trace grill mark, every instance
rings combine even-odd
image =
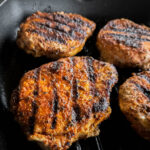
[[[139,75],[140,77],[145,79],[146,80],[150,83],[150,77],[149,77],[145,75]]]
[[[53,24],[55,23],[49,21],[44,23],[45,22],[34,22],[36,21],[32,22],[32,24],[40,28],[42,28],[48,31],[53,32],[57,32],[58,34],[62,34],[62,35],[72,39],[76,39],[81,40],[87,35],[86,31],[81,28],[78,27],[73,29],[72,28],[68,28],[70,26],[62,25],[57,23]],[[68,29],[68,30],[67,32],[63,26],[66,26]]]
[[[72,72],[71,70],[72,75],[72,79],[71,83],[72,87],[71,89],[71,93],[72,97],[71,95],[73,102],[74,100],[74,105],[72,109],[72,115],[71,118],[72,116],[72,121],[70,122],[75,123],[81,122],[79,121],[81,120],[80,113],[80,107],[77,102],[78,96],[79,98],[78,87],[78,81],[75,77],[74,69],[75,63],[74,62],[74,58],[72,58],[74,57],[70,58],[70,62],[72,67]]]
[[[73,81],[73,98],[75,102],[77,100],[79,96],[78,89],[78,81],[79,80],[75,79]]]
[[[46,20],[46,21],[51,22],[58,23],[58,24],[66,26],[73,30],[76,29],[77,26],[74,24],[72,25],[74,26],[67,24],[69,23],[65,23],[65,22],[61,20],[62,21],[56,20],[53,18],[52,18],[45,16],[38,16],[40,15],[36,16],[36,17]],[[80,27],[81,26],[78,27],[79,29]]]
[[[40,68],[36,68],[38,69],[35,69],[33,77],[35,80],[35,86],[34,84],[35,87],[33,93],[34,96],[37,97],[39,93],[39,85],[38,87],[39,76]]]
[[[53,108],[52,108],[52,111],[53,111],[53,121],[52,121],[51,127],[52,129],[55,129],[57,123],[57,118],[56,116],[58,112],[58,101],[59,101],[59,99],[57,94],[57,90],[56,88],[55,85],[54,85],[54,90],[53,93],[54,93],[54,99],[53,99]],[[54,84],[54,83],[53,83]]]
[[[46,16],[41,16],[38,14],[37,13],[38,17],[50,20],[50,21],[54,21],[60,23],[64,23],[62,24],[68,25],[70,23],[73,25],[79,26],[83,26],[83,25],[87,27],[92,28],[90,24],[87,22],[82,20],[78,17],[74,18],[70,18],[67,16],[61,14],[55,13],[56,14],[53,13],[48,15],[50,15],[50,17]]]
[[[60,23],[58,24],[63,25],[70,27],[71,28],[75,28],[75,26],[69,26],[68,24],[58,20],[56,20],[53,18],[52,18],[45,16],[36,15],[36,19],[37,17],[43,19],[44,19],[48,21],[52,21],[56,23]]]
[[[32,24],[41,28],[52,30],[55,30],[59,32],[67,33],[69,32],[65,31],[65,29],[61,28],[63,26],[59,25],[55,25],[50,22],[38,22],[34,21],[33,23],[32,21]]]
[[[95,72],[94,74],[93,61],[94,61],[93,58],[89,57],[87,57],[86,60],[87,67],[88,79],[93,83],[95,83],[96,77]]]
[[[65,38],[64,40],[60,35],[56,35],[56,34],[54,31],[52,34],[52,31],[50,35],[50,33],[46,33],[40,30],[34,29],[27,29],[26,32],[33,33],[35,33],[39,35],[45,39],[45,41],[54,41],[62,44],[66,44]]]
[[[88,56],[85,60],[86,62],[85,63],[87,75],[89,82],[90,80],[89,84],[90,88],[89,86],[90,91],[89,91],[91,95],[92,93],[92,98],[93,98],[96,92],[95,84],[92,83],[95,83],[95,75],[92,73],[94,73],[93,64],[93,60],[89,57]]]
[[[113,78],[106,80],[105,83],[107,88],[106,93],[107,96],[110,96],[111,90],[112,85],[115,83],[116,79],[114,76]],[[108,71],[108,73],[109,73],[109,72]]]
[[[67,22],[65,23],[71,23],[69,22],[79,25],[83,25],[84,23],[81,19],[77,18],[70,18],[67,16],[60,14],[55,14],[53,15],[56,20],[58,19],[59,21],[59,18],[63,19]]]
[[[39,84],[39,78],[40,68],[36,68],[38,69],[35,69],[34,74],[32,77],[33,77],[34,80],[35,78],[35,82],[33,94],[35,99],[34,100],[33,102],[32,100],[32,115],[29,119],[29,129],[31,134],[33,134],[35,121],[36,120],[35,116],[38,108],[38,106],[36,102],[36,97],[38,97],[39,93],[39,87],[38,82]]]
[[[109,105],[106,99],[107,98],[100,98],[98,102],[93,104],[93,108],[92,109],[93,113],[101,112],[106,110],[107,109]]]
[[[58,109],[59,99],[57,91],[57,88],[55,84],[55,80],[52,80],[53,88],[53,96],[54,94],[52,105],[53,116],[51,117],[53,118],[52,121],[51,125],[51,129],[55,129],[56,127],[57,121],[57,117]],[[56,61],[52,63],[54,64],[50,67],[49,71],[50,70],[52,77],[56,77],[54,76],[53,75],[53,74],[58,72],[60,69],[63,63],[64,62]]]
[[[58,98],[57,91],[58,90],[54,89],[54,97],[53,110],[54,113],[57,113],[58,107]]]
[[[75,77],[74,68],[75,65],[73,56],[72,58],[71,56],[70,61],[72,69],[71,70],[72,75],[71,86],[72,84],[71,89],[71,94],[74,102],[75,100],[75,103],[79,95],[78,94],[78,81]]]
[[[87,75],[90,82],[89,81],[90,90],[91,91],[89,91],[92,96],[92,100],[93,99],[96,97],[100,97],[100,94],[98,90],[95,86],[96,77],[95,74],[93,66],[93,61],[94,61],[91,57],[87,57],[86,60],[86,64],[85,62],[86,65]],[[87,115],[89,118],[90,115],[91,114]],[[93,108],[92,109],[93,111]]]
[[[72,117],[73,118],[72,121],[74,123],[82,121],[81,120],[81,115],[80,117],[81,112],[80,107],[78,104],[76,104],[73,106]]]
[[[37,81],[38,81],[39,77],[40,68],[36,68],[38,69],[35,69],[34,74],[32,77],[34,79]]]
[[[69,84],[70,82],[70,81],[67,76],[63,76],[62,79],[68,82]]]
[[[98,102],[94,103],[93,104],[92,111],[95,113],[105,111],[108,107],[109,105],[105,97],[103,98],[102,96],[100,99],[101,93],[100,95],[99,91],[95,86],[96,77],[95,72],[93,67],[93,63],[94,59],[90,58],[86,58],[87,70],[89,80],[93,83],[91,84],[90,82],[90,91],[92,95],[92,99],[96,98],[96,96],[99,100]]]
[[[109,35],[111,35],[115,37],[124,38],[129,38],[133,40],[146,41],[150,41],[150,39],[145,38],[141,38],[137,36],[130,35],[126,35],[113,33],[109,33]]]
[[[109,35],[116,39],[117,41],[121,42],[127,46],[134,47],[135,48],[139,48],[141,46],[141,42],[146,41],[150,42],[150,39],[144,38],[140,38],[139,36],[135,35],[126,35],[113,33],[109,33],[106,35]]]
[[[122,28],[122,29],[116,27],[119,27],[115,24],[113,23],[109,26],[111,26],[111,30],[114,31],[122,32],[129,33],[140,34],[141,35],[150,36],[150,30],[143,29],[139,27],[137,27],[133,25],[131,26],[130,24],[130,27],[127,23],[126,26],[127,24],[126,28]]]
[[[57,122],[57,118],[56,115],[53,119],[51,126],[51,129],[55,129]]]
[[[140,85],[137,83],[133,81],[130,82],[133,83],[138,89],[140,91],[149,99],[150,102],[150,90],[145,87],[144,87],[141,85]]]
[[[87,34],[86,30],[84,30],[83,25],[88,27],[92,30],[93,27],[88,22],[81,19],[77,17],[75,18],[70,18],[64,15],[58,14],[49,14],[49,16],[42,16],[39,14],[34,14],[33,18],[39,18],[47,20],[49,23],[51,22],[49,21],[54,22],[59,25],[54,26],[56,27],[52,27],[47,23],[45,24],[37,22],[35,23],[36,22],[32,23],[37,25],[34,25],[39,28],[39,29],[29,29],[25,30],[28,32],[35,33],[43,37],[47,41],[55,41],[63,44],[67,44],[67,42],[65,41],[72,39],[79,40],[77,41],[83,42]],[[69,32],[65,32],[65,30],[60,27],[63,25],[64,25],[70,29],[70,31]],[[50,32],[46,33],[40,30],[40,29],[41,28],[42,28],[47,31],[49,31]]]
[[[32,101],[32,115],[29,119],[29,130],[32,135],[34,131],[35,119],[36,119],[35,116],[38,108],[38,104],[37,106],[36,101]]]
[[[53,73],[55,73],[59,71],[62,65],[62,62],[58,61],[54,61],[56,62],[53,62],[53,64],[50,68],[50,71]]]
[[[88,22],[84,21],[80,20],[82,19],[77,18],[73,18],[73,19],[63,15],[57,14],[49,14],[49,16],[41,16],[38,14],[36,14],[35,18],[36,17],[47,20],[49,23],[50,21],[53,22],[58,23],[60,25],[64,25],[75,31],[76,31],[82,34],[86,34],[86,32],[83,28],[83,26],[85,26],[91,29],[92,31],[93,29],[92,24],[91,26]]]
[[[81,32],[83,33],[79,35],[80,34],[75,34],[75,32],[73,31],[66,32],[61,29],[57,28],[53,28],[48,25],[49,24],[44,24],[37,22],[33,24],[37,26],[36,27],[40,28],[36,30],[40,30],[41,28],[47,31],[48,32],[56,33],[55,34],[55,36],[60,36],[63,40],[63,38],[67,40],[71,39],[78,40],[82,41],[83,40],[85,36],[85,32]]]
[[[52,99],[51,99],[48,101],[49,107],[51,113],[49,115],[52,121],[51,122],[50,128],[53,129],[55,129],[57,124],[57,117],[58,109],[59,101],[59,97],[57,92],[57,88],[55,82],[56,82],[56,78],[54,77],[56,77],[54,73],[57,73],[60,69],[62,65],[63,62],[59,61],[56,61],[52,63],[52,66],[50,66],[47,68],[47,72],[48,71],[50,72],[49,76],[51,77],[51,81],[53,90]],[[47,131],[42,131],[45,132]],[[51,111],[52,109],[52,113]]]

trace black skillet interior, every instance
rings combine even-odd
[[[138,1],[136,0],[94,0],[7,0],[0,8],[0,120],[1,118],[0,127],[0,150],[9,150],[13,149],[18,150],[32,150],[41,150],[35,143],[28,142],[23,134],[20,129],[17,123],[13,121],[13,116],[8,112],[9,106],[9,101],[12,90],[17,86],[22,75],[27,71],[34,68],[39,66],[44,63],[51,61],[51,60],[44,58],[34,58],[31,56],[26,54],[22,51],[17,48],[15,41],[16,37],[16,33],[18,29],[20,23],[29,15],[33,13],[38,10],[49,12],[56,11],[62,11],[82,14],[83,15],[93,20],[97,23],[97,28],[93,36],[87,42],[82,52],[77,55],[88,55],[92,56],[97,59],[100,58],[95,45],[96,36],[100,28],[102,28],[109,20],[117,18],[128,18],[138,23],[145,24],[150,26],[149,2],[145,0]],[[118,69],[119,75],[119,83],[113,90],[111,97],[112,112],[111,117],[100,125],[101,131],[100,136],[96,138],[92,138],[80,141],[75,143],[71,148],[72,150],[75,149],[79,150],[83,149],[88,150],[135,150],[146,150],[150,148],[150,143],[142,139],[131,129],[130,125],[125,118],[121,113],[118,107],[117,98],[117,91],[118,87],[127,77],[131,76],[131,73],[141,71],[136,69]]]

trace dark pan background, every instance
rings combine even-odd
[[[36,144],[32,142],[28,142],[23,134],[20,129],[18,124],[13,120],[13,116],[9,112],[9,102],[12,90],[17,86],[22,75],[29,70],[39,66],[52,60],[43,58],[35,58],[18,49],[15,42],[16,38],[16,34],[20,23],[29,15],[33,13],[38,10],[49,12],[56,11],[62,11],[82,14],[83,15],[93,20],[97,23],[97,28],[93,36],[87,42],[82,52],[77,55],[88,55],[92,56],[97,59],[99,58],[99,54],[95,46],[96,36],[100,28],[102,28],[109,20],[117,18],[128,18],[138,23],[143,24],[150,26],[150,17],[149,0],[89,0],[9,0],[0,7],[0,150],[41,150]],[[112,113],[109,119],[105,121],[100,125],[101,131],[100,136],[95,138],[91,138],[74,143],[70,150],[146,150],[150,149],[150,143],[144,140],[137,135],[131,128],[129,123],[122,114],[119,109],[118,104],[117,95],[118,87],[127,77],[131,76],[131,73],[141,71],[136,69],[118,69],[119,75],[119,83],[115,86],[111,95],[111,99]]]

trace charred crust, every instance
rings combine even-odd
[[[100,95],[100,94],[99,90],[95,88],[93,91],[94,98],[95,97],[99,97]]]
[[[29,119],[29,130],[32,135],[34,131],[35,120],[35,117],[38,107],[37,103],[35,102],[37,101],[32,101],[32,115]]]
[[[77,100],[79,96],[78,89],[78,81],[79,80],[75,79],[73,81],[73,98],[75,102]]]
[[[94,59],[92,57],[88,57],[86,58],[87,66],[88,78],[91,82],[95,83],[96,77],[95,73],[94,72],[93,63]]]
[[[70,81],[67,76],[63,76],[62,79],[70,83]]]
[[[55,73],[59,71],[62,65],[62,62],[60,62],[56,61],[52,63],[54,64],[50,67],[50,71],[53,73]]]
[[[53,109],[53,120],[51,126],[52,129],[55,129],[57,122],[57,117],[56,117],[58,110],[58,102],[59,98],[58,97],[56,88],[54,88],[54,95],[53,106],[52,111]]]
[[[72,116],[73,120],[72,121],[76,123],[76,122],[80,122],[81,121],[80,112],[81,114],[80,106],[77,104],[76,103],[74,107],[73,105],[73,111]]]
[[[56,113],[57,113],[58,109],[58,96],[55,88],[54,90],[54,95],[53,108],[53,112]]]
[[[51,129],[55,129],[56,127],[57,119],[56,115],[53,119],[51,126]]]
[[[46,33],[40,30],[36,29],[27,29],[26,32],[38,34],[36,35],[39,35],[45,39],[45,41],[54,41],[59,43],[64,44],[66,45],[66,41],[62,38],[61,37],[56,35],[56,33],[48,32]]]
[[[93,104],[93,108],[92,109],[93,113],[101,112],[105,111],[108,107],[109,105],[106,99],[107,98],[100,98],[100,100],[96,103]]]
[[[38,96],[38,91],[36,90],[34,90],[33,93],[34,96]]]

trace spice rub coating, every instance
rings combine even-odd
[[[104,120],[108,118],[111,112],[110,103],[110,93],[118,78],[117,72],[114,66],[107,63],[96,60],[91,57],[70,57],[66,58],[63,58],[56,61],[45,64],[35,69],[28,72],[23,76],[21,80],[18,88],[13,92],[11,100],[11,110],[14,114],[16,119],[21,125],[23,129],[29,140],[37,141],[42,144],[45,148],[49,149],[58,150],[64,150],[69,148],[73,142],[77,141],[78,139],[91,137],[99,135],[99,130],[98,125]]]
[[[25,22],[20,25],[20,30],[18,31],[17,44],[20,48],[25,50],[27,53],[31,54],[36,57],[44,56],[55,59],[65,57],[73,56],[77,54],[77,53],[81,51],[86,41],[92,34],[96,27],[96,24],[92,21],[86,18],[81,16],[82,15],[68,13],[60,12],[47,13],[38,11],[27,18]]]
[[[143,25],[140,25],[133,22],[127,19],[117,19],[110,21],[102,28],[98,34],[97,39],[97,43],[96,43],[101,55],[101,59],[108,62],[120,67],[136,67],[144,69],[149,69],[150,67],[150,28]]]

